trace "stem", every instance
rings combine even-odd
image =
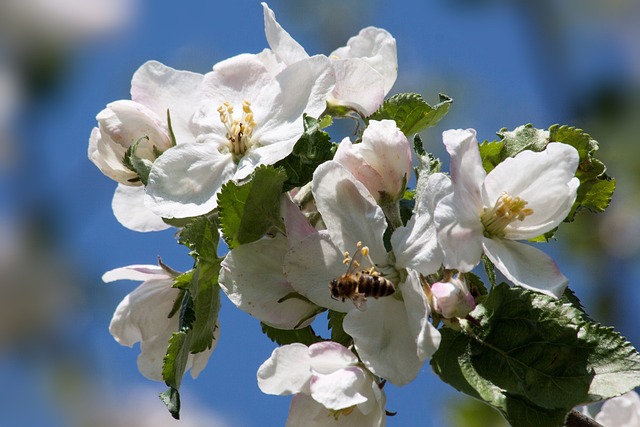
[[[574,409],[568,414],[566,421],[565,427],[603,427],[601,424]]]
[[[388,221],[391,226],[392,230],[395,230],[403,225],[400,212],[400,207],[399,202],[395,201],[388,203],[384,203],[380,205]]]

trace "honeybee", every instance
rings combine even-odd
[[[348,298],[354,303],[355,307],[362,311],[366,311],[366,297],[371,297],[376,298],[392,295],[395,291],[395,285],[389,280],[382,276],[372,267],[367,270],[357,271],[360,266],[360,260],[364,257],[368,256],[368,248],[358,242],[356,251],[351,258],[348,252],[345,252],[344,264],[348,264],[347,272],[329,283],[329,289],[333,299],[344,301]]]

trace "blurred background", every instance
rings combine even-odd
[[[266,47],[261,6],[257,0],[226,2],[189,0],[178,3],[159,0],[0,0],[0,385],[0,425],[25,427],[242,426],[282,426],[286,418],[290,398],[262,395],[255,381],[256,370],[275,347],[260,331],[258,322],[223,300],[220,343],[197,381],[187,376],[182,386],[182,421],[173,421],[156,395],[167,387],[144,379],[136,369],[137,350],[119,346],[108,333],[109,320],[119,301],[139,284],[134,282],[101,283],[101,275],[109,269],[132,264],[155,264],[159,254],[174,269],[187,270],[192,266],[186,250],[175,242],[172,231],[141,234],[127,230],[114,219],[110,205],[116,183],[102,175],[87,158],[88,139],[97,114],[110,101],[129,98],[130,77],[141,64],[152,58],[173,67],[205,73],[219,60],[244,52],[257,53]],[[640,149],[640,4],[634,0],[597,1],[593,0],[401,0],[390,2],[375,0],[271,0],[269,4],[283,27],[311,53],[330,53],[367,25],[385,28],[398,39],[399,77],[391,93],[416,92],[435,104],[439,91],[455,99],[449,115],[435,128],[422,134],[428,149],[445,159],[439,133],[448,128],[476,128],[479,139],[493,140],[498,129],[532,123],[541,129],[557,123],[583,128],[601,143],[599,155],[619,183],[611,207],[605,214],[580,213],[572,226],[560,229],[558,240],[542,248],[553,255],[593,319],[614,327],[639,348],[640,208],[640,168],[636,165]],[[500,417],[442,383],[426,364],[417,380],[404,388],[388,387],[389,426],[501,426]]]

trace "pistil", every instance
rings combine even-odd
[[[228,147],[236,162],[240,160],[250,148],[253,145],[251,139],[253,131],[256,125],[250,102],[245,99],[242,103],[242,114],[240,119],[234,118],[234,107],[228,102],[226,102],[218,108],[220,119],[227,131],[226,136],[229,142]]]

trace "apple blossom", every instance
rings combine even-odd
[[[319,56],[308,58],[285,68],[274,77],[255,55],[243,54],[218,63],[204,78],[201,89],[201,101],[192,121],[191,128],[198,138],[195,143],[180,144],[168,150],[154,162],[149,177],[146,202],[153,212],[165,218],[182,218],[205,214],[216,208],[218,193],[224,183],[231,179],[240,180],[249,176],[258,165],[272,164],[287,156],[303,132],[303,112],[317,118],[324,110],[327,96],[333,88],[336,79],[327,59]]]
[[[465,318],[476,306],[475,301],[464,281],[459,277],[452,277],[448,280],[434,283],[431,287],[432,298],[433,302],[433,309],[445,318],[449,319],[454,317],[461,318]]]
[[[395,82],[397,75],[397,60],[396,41],[386,30],[368,26],[356,36],[349,39],[346,46],[337,49],[329,55],[336,74],[336,84],[327,103],[331,105],[352,108],[365,116],[369,116],[378,109]],[[262,3],[264,10],[265,32],[271,51],[262,52],[261,57],[270,68],[278,69],[284,65],[292,64],[309,56],[303,47],[292,38],[276,21],[274,12],[268,7],[266,3]]]
[[[536,248],[516,241],[535,238],[553,229],[566,217],[575,201],[579,180],[574,177],[578,163],[578,154],[576,149],[569,145],[558,143],[549,143],[544,151],[536,152],[526,150],[500,163],[488,175],[483,168],[474,129],[462,130],[451,130],[443,132],[443,141],[451,157],[450,173],[453,185],[453,193],[444,198],[435,210],[435,219],[438,229],[438,240],[443,249],[445,267],[465,272],[469,271],[479,263],[483,252],[506,277],[517,285],[557,297],[561,295],[566,287],[568,281],[551,258]]]
[[[334,159],[352,173],[358,180],[364,184],[378,203],[385,203],[397,201],[403,194],[412,172],[411,147],[406,137],[392,120],[385,120],[379,121],[371,120],[362,135],[362,143],[352,144],[348,137],[339,144]]]
[[[106,272],[102,278],[104,282],[110,282],[118,280],[131,280],[144,281],[135,290],[127,295],[119,304],[114,314],[109,327],[110,333],[119,344],[131,347],[139,341],[141,352],[138,358],[138,369],[146,378],[157,381],[163,381],[162,371],[163,361],[169,341],[173,333],[179,330],[179,316],[176,312],[170,317],[176,300],[179,296],[180,290],[172,287],[176,274],[164,266],[144,265],[131,265]],[[191,368],[191,376],[195,379],[206,365],[210,356],[217,344],[220,326],[216,325],[214,332],[214,338],[211,348],[203,352],[195,354],[189,354],[187,362],[187,369]]]
[[[383,212],[369,192],[353,175],[337,162],[329,161],[318,167],[314,173],[312,190],[320,213],[327,228],[309,235],[291,249],[285,259],[285,274],[295,289],[317,305],[333,310],[347,313],[343,325],[345,331],[353,337],[356,349],[362,361],[371,372],[398,385],[406,384],[415,378],[424,361],[437,349],[440,337],[438,332],[428,321],[430,311],[426,296],[420,285],[419,273],[427,274],[434,273],[440,267],[442,258],[436,241],[431,214],[438,200],[450,191],[450,180],[442,174],[434,174],[430,178],[415,214],[406,226],[398,227],[391,236],[392,252],[388,254],[383,244],[383,234],[387,227]],[[352,302],[333,299],[328,287],[329,283],[346,273],[345,252],[360,250],[360,246],[366,253],[357,271],[372,270],[394,283],[396,290],[394,295],[377,299],[369,298],[365,310],[357,310]]]
[[[350,350],[337,343],[328,341],[313,344],[309,346],[299,343],[290,344],[275,349],[269,359],[260,366],[257,375],[259,388],[265,393],[279,395],[295,395],[291,404],[287,426],[367,426],[382,426],[386,425],[385,406],[386,399],[384,392],[369,372],[360,365],[357,357]]]
[[[96,116],[99,126],[92,130],[88,151],[88,157],[105,175],[124,185],[142,186],[137,174],[124,164],[126,151],[134,144],[139,143],[134,155],[153,162],[159,154],[174,145],[169,131],[174,132],[178,144],[195,140],[187,129],[187,124],[193,113],[198,87],[203,78],[201,74],[173,69],[155,61],[149,61],[141,66],[133,75],[131,90],[131,100],[120,100],[111,103]],[[167,121],[168,110],[171,116],[171,131]]]

